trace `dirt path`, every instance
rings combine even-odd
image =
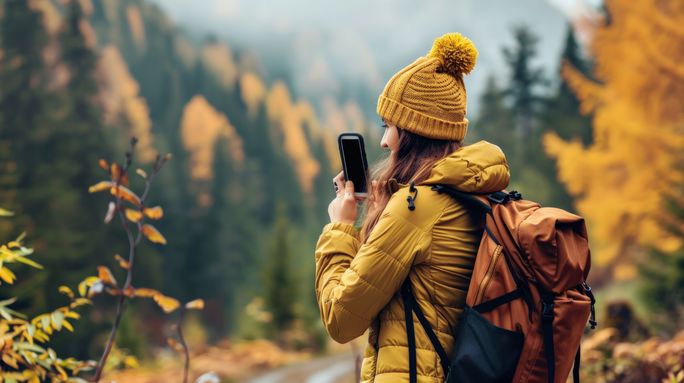
[[[354,361],[351,353],[344,353],[313,360],[288,366],[245,381],[245,383],[285,383],[289,382],[296,383],[354,383]]]

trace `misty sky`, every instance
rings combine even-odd
[[[549,75],[557,68],[558,60],[569,18],[599,0],[426,0],[422,1],[400,0],[347,0],[343,1],[303,0],[274,1],[256,0],[152,0],[161,6],[179,26],[196,35],[213,34],[237,48],[244,47],[254,50],[268,69],[271,63],[288,62],[296,93],[309,98],[337,92],[348,82],[361,82],[377,94],[392,74],[428,51],[434,38],[449,32],[460,32],[474,40],[480,53],[476,69],[466,79],[472,109],[488,75],[494,75],[502,79],[506,76],[501,49],[512,42],[512,26],[526,23],[540,38],[538,64],[545,67]]]

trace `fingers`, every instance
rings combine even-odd
[[[333,182],[336,184],[336,193],[337,197],[341,197],[343,195],[345,187],[344,181],[344,176],[343,171],[339,173],[333,178]]]

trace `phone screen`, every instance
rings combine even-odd
[[[361,146],[361,140],[357,137],[349,136],[341,138],[342,160],[345,174],[345,178],[353,182],[355,189],[355,193],[366,193],[367,191],[366,169],[364,156],[365,152]]]

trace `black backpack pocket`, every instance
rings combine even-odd
[[[404,306],[408,345],[409,361],[409,383],[417,383],[417,363],[415,337],[413,321],[414,312],[439,356],[441,366],[446,375],[445,382],[450,383],[508,383],[512,381],[524,344],[524,335],[520,332],[511,331],[497,326],[488,321],[481,313],[490,311],[497,307],[523,296],[522,290],[518,289],[473,307],[465,305],[455,336],[456,340],[452,354],[448,356],[416,301],[411,291],[410,286],[407,279],[402,286],[401,290]]]
[[[512,331],[496,326],[491,323],[475,309],[465,306],[455,337],[456,341],[450,360],[449,372],[445,381],[456,383],[498,383],[511,382],[514,374],[523,348],[524,338],[522,333]]]

